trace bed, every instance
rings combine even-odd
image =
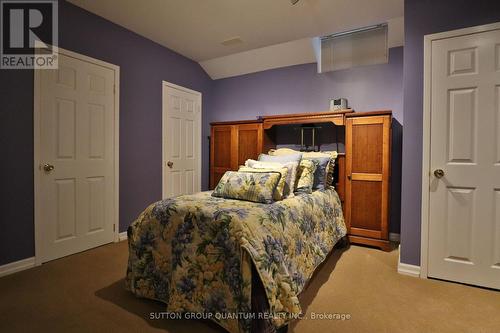
[[[129,257],[126,280],[126,287],[137,296],[165,302],[167,312],[204,314],[203,318],[212,320],[230,332],[250,332],[256,315],[252,300],[252,283],[262,282],[268,312],[266,319],[276,328],[283,327],[301,313],[298,296],[316,269],[324,260],[338,241],[347,234],[339,198],[333,187],[307,194],[301,194],[270,204],[266,204],[213,197],[210,191],[163,200],[150,205],[128,229]]]

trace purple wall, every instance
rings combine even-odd
[[[333,97],[346,97],[351,107],[358,111],[381,109],[392,109],[395,117],[402,125],[403,121],[402,92],[403,47],[390,49],[389,64],[383,65],[366,66],[321,74],[317,73],[316,64],[306,64],[264,71],[215,81],[213,100],[214,112],[210,115],[211,121],[216,121],[246,119],[253,119],[259,115],[327,111],[329,107],[329,99]]]
[[[208,119],[212,81],[197,63],[134,33],[62,0],[59,5],[59,44],[63,48],[115,64],[120,67],[120,231],[125,231],[128,226],[147,205],[161,198],[161,119],[162,79],[203,93],[203,137],[209,135]],[[0,265],[33,256],[34,252],[33,189],[33,70],[0,70],[0,144],[3,154],[0,172],[1,178],[0,217]],[[207,188],[208,172],[208,162],[203,169],[203,188]],[[204,143],[203,160],[208,161],[208,146]]]
[[[476,0],[405,0],[405,41],[404,64],[404,111],[405,127],[403,137],[402,211],[401,222],[401,262],[416,265],[420,265],[421,189],[422,143],[423,93],[423,39],[424,35],[477,25],[492,23],[500,20],[500,1]]]
[[[393,156],[391,194],[391,224],[390,231],[399,233],[400,217],[401,151],[403,115],[402,87],[403,83],[403,47],[390,48],[389,64],[360,67],[321,74],[317,73],[316,64],[306,64],[270,70],[231,78],[216,80],[213,92],[213,108],[210,117],[210,121],[253,119],[257,116],[261,115],[326,111],[329,106],[329,99],[333,97],[346,97],[351,107],[358,111],[365,111],[381,109],[391,109],[395,118],[393,129]]]

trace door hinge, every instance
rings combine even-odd
[[[116,84],[114,84],[113,87],[113,94],[116,94]]]
[[[115,232],[116,228],[116,224],[113,224],[113,232]]]

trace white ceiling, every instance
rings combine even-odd
[[[312,38],[301,39],[236,53],[203,61],[199,63],[212,79],[218,79],[247,74],[265,70],[296,65],[316,62],[316,56],[312,44]],[[404,21],[403,17],[387,20],[388,26],[388,48],[404,45]]]
[[[119,0],[67,0],[70,2],[165,46],[187,57],[199,62],[272,45],[348,30],[380,23],[403,16],[404,0],[301,0],[295,5],[291,5],[289,0]],[[220,42],[238,36],[242,39],[242,43],[225,46]]]

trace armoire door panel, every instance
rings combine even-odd
[[[382,173],[382,155],[380,152],[383,142],[383,128],[382,124],[360,124],[352,126],[352,173]]]
[[[382,222],[381,220],[382,200],[382,182],[368,181],[351,181],[351,220],[350,227],[354,227],[380,231]]]
[[[224,167],[231,168],[231,135],[232,135],[230,126],[222,128],[219,128],[213,131],[213,135],[214,145],[216,148],[213,158],[214,162],[214,167]]]
[[[238,129],[238,165],[243,165],[247,159],[257,159],[260,152],[260,148],[258,143],[259,141],[260,132],[257,127],[253,129]]]

